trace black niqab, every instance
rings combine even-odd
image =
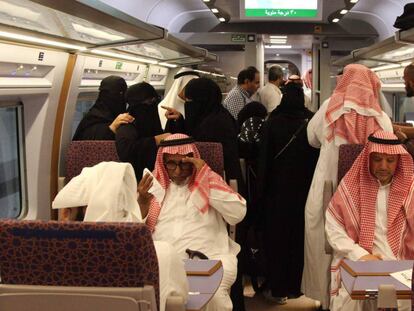
[[[213,81],[207,78],[192,79],[186,86],[184,91],[187,101],[185,105],[185,127],[188,134],[191,135],[206,117],[220,111],[225,108],[221,105],[222,97],[221,91],[218,85]]]
[[[133,123],[139,132],[147,136],[153,136],[153,132],[159,133],[163,133],[158,113],[158,108],[157,108],[160,98],[153,86],[145,82],[141,82],[129,87],[126,94],[126,98],[128,105],[128,111],[135,119]]]
[[[117,131],[116,136],[116,147],[120,160],[124,162],[128,162],[132,164],[138,181],[142,178],[142,173],[144,168],[153,169],[155,161],[157,149],[154,137],[163,133],[158,113],[157,107],[159,100],[159,96],[153,87],[149,83],[142,82],[129,87],[125,97],[129,106],[128,111],[135,119],[133,123],[121,125]]]
[[[118,76],[112,76],[107,77],[102,80],[99,89],[99,95],[94,105],[82,120],[79,125],[74,135],[73,140],[113,140],[115,136],[109,128],[109,126],[119,114],[124,113],[126,110],[125,93],[127,89],[127,85],[124,79]]]
[[[304,93],[303,89],[301,85],[296,83],[288,83],[283,89],[282,93],[283,93],[282,99],[280,105],[275,109],[274,109],[270,115],[270,119],[271,118],[281,113],[296,114],[300,114],[302,115],[307,113],[308,111],[304,104],[305,100],[304,99]]]

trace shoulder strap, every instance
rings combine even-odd
[[[278,158],[288,147],[297,137],[297,135],[301,132],[303,128],[305,128],[308,123],[309,119],[305,119],[305,122],[302,124],[301,125],[292,136],[286,145],[274,156],[274,160]]]

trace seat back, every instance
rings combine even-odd
[[[80,174],[84,167],[91,167],[101,162],[106,161],[114,161],[119,162],[119,158],[116,150],[115,141],[105,140],[98,141],[90,140],[86,140],[82,141],[72,141],[68,147],[66,155],[66,182],[70,181],[74,177]]]
[[[120,310],[127,311],[138,311],[142,310],[155,311],[156,309],[154,290],[153,286],[147,286],[136,288],[91,287],[50,286],[16,285],[0,284],[0,310],[5,311],[23,311],[27,310],[34,311],[52,310],[69,311],[75,310],[80,311],[98,310],[103,311],[116,311]]]
[[[148,228],[144,224],[130,223],[88,223],[82,222],[28,221],[5,220],[0,222],[0,267],[2,284],[59,286],[106,287],[141,287],[145,285],[151,286],[155,289],[156,302],[159,303],[159,284],[158,263],[151,234]]]
[[[364,145],[360,144],[344,144],[339,146],[338,169],[338,175],[337,179],[338,185],[342,179],[351,167],[353,164],[355,160],[361,152],[364,147]]]
[[[224,168],[223,149],[221,143],[213,142],[196,142],[197,149],[199,150],[201,158],[204,160],[211,169],[222,177],[224,177]]]
[[[66,156],[66,183],[74,177],[80,174],[84,167],[91,167],[103,161],[114,161],[118,162],[119,158],[116,149],[115,141],[99,141],[86,140],[82,141],[72,141],[68,148]],[[223,177],[224,173],[224,168],[223,151],[221,143],[211,142],[195,142],[196,145],[200,153],[201,157],[210,167],[214,171]]]

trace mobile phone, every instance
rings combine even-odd
[[[152,173],[149,169],[145,168],[143,171],[143,176],[148,173],[153,178],[152,180],[152,184],[151,188],[147,191],[150,193],[155,197],[157,201],[161,203],[163,200],[165,195],[165,191],[164,189],[155,177],[154,177]]]

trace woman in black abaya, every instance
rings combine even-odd
[[[127,85],[124,79],[118,76],[108,76],[102,80],[99,89],[99,95],[94,105],[82,120],[78,126],[72,140],[115,140],[115,133],[121,124],[129,123],[133,121],[133,117],[126,112],[125,93],[127,89]]]
[[[157,151],[157,147],[161,140],[167,137],[170,133],[164,133],[161,126],[157,106],[160,100],[159,96],[153,87],[145,81],[137,84],[130,86],[126,94],[126,99],[128,103],[128,113],[136,119],[131,123],[120,126],[116,134],[116,147],[120,161],[132,163],[138,181],[142,178],[143,169],[147,168],[151,171],[153,170]]]
[[[304,94],[301,85],[290,83],[285,86],[281,103],[271,114],[262,129],[263,136],[259,159],[259,192],[263,198],[264,206],[261,216],[264,233],[264,246],[267,259],[267,280],[268,290],[264,294],[273,301],[282,304],[286,302],[287,297],[296,297],[300,295],[301,278],[303,269],[304,229],[304,210],[308,192],[318,157],[318,150],[311,147],[308,143],[306,130],[308,121],[314,114],[304,107]],[[297,136],[292,141],[293,135]]]

